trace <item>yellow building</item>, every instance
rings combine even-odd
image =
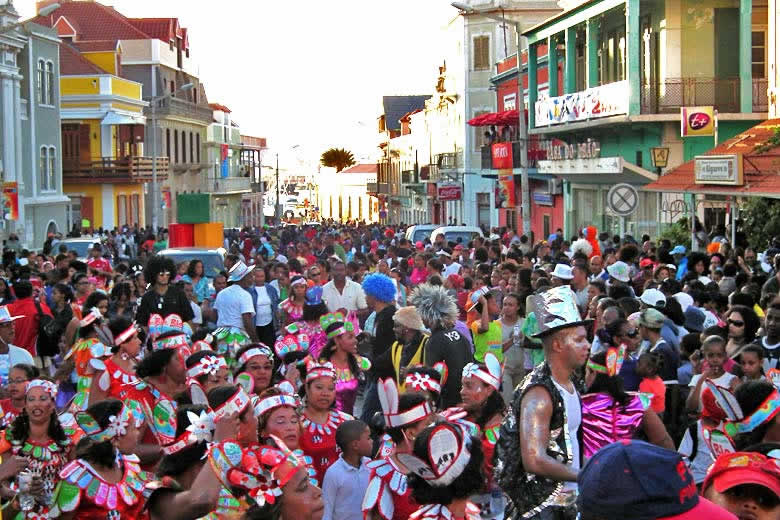
[[[119,77],[121,45],[116,41],[73,43],[60,44],[62,145],[63,151],[63,191],[71,200],[72,221],[86,228],[109,228],[137,225],[144,226],[144,184],[152,178],[152,158],[144,156],[144,134],[146,121],[142,110],[149,104],[142,100],[142,84]],[[158,181],[164,181],[168,172],[168,158],[157,158]]]

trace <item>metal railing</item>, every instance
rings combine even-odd
[[[401,171],[401,184],[416,184],[420,182],[418,174],[415,170],[410,170],[406,171]]]
[[[153,157],[141,157],[112,158],[103,158],[97,161],[84,162],[67,158],[63,159],[63,177],[67,179],[98,182],[113,181],[129,182],[151,180],[152,176],[153,162]],[[165,180],[169,172],[169,161],[167,157],[157,157],[156,164],[158,180]]]
[[[165,97],[157,103],[156,113],[157,117],[174,116],[184,117],[207,123],[213,122],[213,112],[208,106],[200,105],[191,102],[187,100],[173,97]],[[149,116],[150,110],[147,106],[145,110],[145,115]]]
[[[443,153],[435,156],[435,163],[439,169],[443,170],[450,169],[457,169],[461,164],[460,153]]]
[[[439,168],[437,164],[430,164],[421,167],[419,177],[421,182],[431,183],[435,183],[439,181],[441,177],[441,173]]]
[[[247,192],[251,191],[251,177],[231,177],[221,178],[207,178],[207,190],[212,193],[242,192],[246,191]]]
[[[541,148],[542,140],[534,140],[529,142],[529,147],[527,151],[527,164],[529,168],[536,168],[539,160],[545,160],[547,157],[547,152]],[[481,147],[481,169],[493,169],[492,160],[491,145],[486,145]],[[512,168],[521,168],[521,143],[518,141],[512,141]]]
[[[641,86],[641,113],[648,114],[674,113],[679,112],[681,107],[700,106],[714,106],[720,113],[740,113],[740,81],[739,77],[721,78],[690,78],[668,78],[664,81],[657,84],[646,84]],[[764,112],[768,110],[767,79],[754,79],[752,83],[752,112]]]

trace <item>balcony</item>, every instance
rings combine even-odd
[[[431,164],[420,167],[419,178],[420,182],[429,183],[437,183],[440,177],[439,167],[435,164]]]
[[[679,113],[680,108],[688,106],[714,106],[720,113],[740,113],[740,86],[738,77],[730,78],[668,78],[657,85],[642,85],[641,90],[641,113],[649,114]],[[768,83],[766,79],[753,79],[752,86],[752,112],[766,112],[768,108],[768,100],[767,91]]]
[[[205,170],[212,167],[209,163],[175,163],[171,165],[172,172],[176,174],[180,174],[190,172],[196,172]]]
[[[527,166],[530,168],[536,168],[539,160],[546,160],[547,154],[542,145],[543,141],[539,140],[532,140],[529,144],[529,148],[527,151]],[[481,168],[484,170],[493,169],[492,158],[492,150],[491,145],[486,145],[481,147]],[[521,152],[520,148],[521,142],[517,141],[512,141],[512,168],[521,168]]]
[[[158,117],[176,116],[194,120],[207,124],[213,122],[213,112],[208,106],[196,104],[186,100],[172,97],[167,97],[157,102],[156,115]],[[150,108],[145,108],[145,115],[150,116]]]
[[[227,177],[225,178],[208,178],[207,183],[207,191],[214,194],[239,193],[251,192],[252,190],[250,177]]]
[[[372,194],[378,194],[378,183],[366,183],[366,189],[367,193]]]
[[[420,182],[419,176],[416,170],[401,171],[401,183],[406,185],[407,184],[419,184]]]
[[[131,183],[151,181],[152,177],[153,163],[153,157],[128,157],[119,159],[113,158],[103,158],[99,161],[83,162],[76,160],[64,158],[63,163],[63,177],[66,182],[105,183]],[[167,179],[169,171],[169,161],[167,157],[158,157],[156,161],[156,166],[158,182]]]
[[[461,165],[460,153],[443,153],[435,156],[435,163],[440,170],[450,170],[459,168]]]

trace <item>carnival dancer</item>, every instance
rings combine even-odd
[[[252,343],[243,347],[236,353],[237,359],[236,368],[234,372],[236,376],[242,373],[247,373],[252,376],[254,385],[251,394],[258,395],[271,386],[274,374],[274,355],[270,348],[262,343]]]
[[[502,368],[496,356],[489,352],[484,357],[484,363],[470,363],[463,368],[461,395],[463,402],[463,408],[467,413],[466,419],[479,427],[481,441],[485,464],[486,486],[482,493],[471,498],[480,509],[480,514],[483,519],[504,519],[504,503],[503,494],[492,478],[493,462],[493,455],[499,436],[500,427],[506,413],[506,405],[499,391],[502,378]]]
[[[483,467],[484,461],[480,442],[459,425],[445,421],[428,427],[421,431],[414,441],[412,453],[400,454],[398,458],[410,471],[409,482],[414,500],[423,505],[408,518],[412,520],[479,520],[479,508],[469,501],[469,497],[480,491],[486,482]]]
[[[21,412],[4,432],[0,446],[0,456],[10,452],[27,460],[25,471],[41,484],[41,492],[34,497],[34,501],[19,501],[24,518],[36,519],[45,518],[52,506],[52,496],[59,478],[59,472],[70,459],[73,447],[71,438],[65,432],[56,413],[56,405],[57,385],[47,380],[35,379],[26,384],[25,404]],[[19,492],[19,486],[15,485],[12,491]]]
[[[341,313],[330,313],[323,316],[320,321],[322,329],[327,333],[328,341],[320,355],[320,361],[328,361],[332,363],[336,373],[336,410],[349,414],[352,413],[357,395],[359,381],[362,373],[370,369],[371,364],[368,359],[359,355],[357,349],[357,342],[354,323],[347,321]]]
[[[650,442],[667,449],[675,451],[674,444],[659,416],[650,407],[650,396],[643,394],[625,392],[619,372],[626,354],[625,344],[617,348],[611,347],[606,351],[592,356],[586,365],[585,380],[587,394],[582,396],[582,432],[583,454],[585,459],[589,459],[600,449],[609,444],[622,440],[632,439],[638,430],[642,429]]]
[[[112,356],[104,360],[104,369],[96,372],[91,384],[90,393],[95,403],[101,401],[110,395],[116,396],[122,386],[134,383],[138,380],[135,371],[142,345],[136,324],[123,316],[118,316],[110,321],[109,326],[114,339],[114,345],[111,349]]]
[[[192,354],[186,358],[185,363],[187,370],[187,389],[189,393],[189,398],[192,404],[207,404],[207,393],[215,387],[232,384],[232,377],[223,357],[212,351],[203,350]],[[178,403],[184,399],[177,399]]]
[[[149,322],[153,315],[158,315],[164,319],[171,315],[177,315],[183,323],[190,323],[194,316],[193,310],[184,292],[171,283],[176,271],[173,261],[169,258],[156,255],[148,260],[144,274],[145,279],[151,284],[150,289],[145,292],[142,297],[136,313],[136,321],[149,332]]]
[[[392,364],[393,377],[399,385],[400,391],[404,392],[404,376],[407,367],[425,364],[424,356],[426,343],[430,337],[422,331],[425,327],[415,307],[407,306],[397,310],[393,316],[393,330],[396,340],[391,346],[388,352],[376,359],[377,371],[387,372],[387,360]]]
[[[136,419],[131,409],[118,400],[110,398],[90,406],[86,412],[78,413],[76,420],[87,435],[78,446],[81,457],[67,464],[60,473],[60,481],[54,493],[54,504],[49,517],[56,518],[92,520],[98,518],[110,518],[114,520],[132,520],[144,518],[143,507],[145,502],[144,485],[153,476],[140,469],[138,456],[122,454],[117,445],[122,437],[133,436],[128,442],[137,442],[139,433],[135,426]]]
[[[370,475],[369,484],[365,494],[362,506],[364,517],[369,520],[406,520],[420,506],[413,498],[407,480],[410,469],[399,460],[399,455],[411,453],[416,436],[434,421],[433,408],[422,394],[404,394],[399,396],[397,388],[393,380],[388,378],[378,382],[378,391],[386,427],[385,431],[392,441],[393,447],[389,453],[383,454],[380,458],[369,463]]]
[[[291,277],[290,284],[290,296],[283,301],[279,305],[280,323],[285,326],[302,319],[304,306],[306,302],[307,284],[306,280],[303,276],[298,275]]]
[[[440,363],[434,368],[421,365],[415,365],[407,368],[404,380],[403,394],[419,394],[424,396],[428,401],[434,411],[438,411],[440,402],[441,388],[447,377],[445,363]]]
[[[309,343],[309,352],[313,358],[317,359],[328,340],[327,336],[320,325],[320,318],[329,312],[327,306],[322,298],[323,290],[322,286],[317,285],[306,290],[302,315],[299,320],[286,326],[284,331],[288,334],[304,333],[308,338]]]
[[[93,379],[98,372],[105,370],[104,359],[111,355],[110,347],[99,340],[98,329],[103,320],[103,315],[96,306],[79,321],[78,338],[71,350],[65,356],[66,361],[72,359],[75,364],[75,373],[77,377],[77,391],[69,407],[69,412],[75,414],[86,409],[90,404],[89,398],[92,386]]]
[[[2,411],[2,420],[0,424],[3,428],[7,428],[21,412],[26,402],[26,389],[28,383],[39,376],[39,369],[33,365],[21,363],[10,368],[7,385],[8,394],[9,398],[0,400],[0,411]]]
[[[326,469],[338,459],[338,448],[336,442],[336,430],[340,424],[347,420],[351,420],[352,416],[332,408],[336,396],[335,389],[336,374],[333,365],[329,362],[320,364],[312,360],[306,365],[304,392],[306,402],[301,421],[302,431],[300,442],[300,446],[304,453],[312,459],[318,484],[321,488]]]
[[[239,425],[238,413],[225,414],[220,421],[214,421],[214,415],[206,405],[182,405],[177,409],[176,428],[176,440],[171,444],[163,448],[166,454],[161,461],[157,471],[159,480],[150,482],[145,486],[150,493],[146,506],[150,514],[151,520],[186,520],[203,517],[214,511],[220,498],[231,499],[218,477],[206,459],[210,443],[231,440]]]
[[[534,312],[539,329],[533,336],[542,339],[545,361],[536,367],[516,390],[510,411],[502,424],[496,451],[496,475],[498,483],[511,500],[507,508],[507,518],[545,518],[566,519],[573,518],[577,474],[581,463],[581,448],[578,438],[581,416],[580,394],[574,382],[574,372],[587,361],[589,350],[586,327],[591,321],[581,319],[572,290],[567,286],[560,286],[529,297],[529,311]]]

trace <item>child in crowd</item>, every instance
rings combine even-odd
[[[739,517],[759,520],[780,519],[780,466],[771,458],[755,452],[735,452],[722,454],[710,469],[702,488],[704,497]]]
[[[373,445],[369,428],[365,423],[359,420],[348,420],[339,425],[336,432],[336,442],[342,452],[338,460],[328,468],[323,479],[322,494],[325,509],[322,520],[362,520],[363,516],[361,508],[362,501],[369,481],[369,468],[365,465],[370,461]]]
[[[744,375],[741,381],[759,380],[763,379],[765,376],[763,369],[764,350],[761,346],[754,344],[750,344],[744,348],[740,356],[741,369]]]
[[[636,372],[642,379],[639,386],[639,391],[643,393],[651,394],[651,409],[660,415],[664,414],[665,408],[665,398],[666,388],[662,379],[658,376],[660,359],[658,355],[648,352],[640,356],[638,362]]]
[[[739,382],[739,378],[723,369],[727,359],[726,348],[726,342],[722,337],[714,335],[705,339],[702,345],[701,352],[703,360],[694,367],[695,374],[689,384],[690,392],[686,402],[686,409],[691,413],[698,413],[700,409],[700,402],[703,384],[704,380],[709,380],[718,386],[728,389],[733,392]]]

